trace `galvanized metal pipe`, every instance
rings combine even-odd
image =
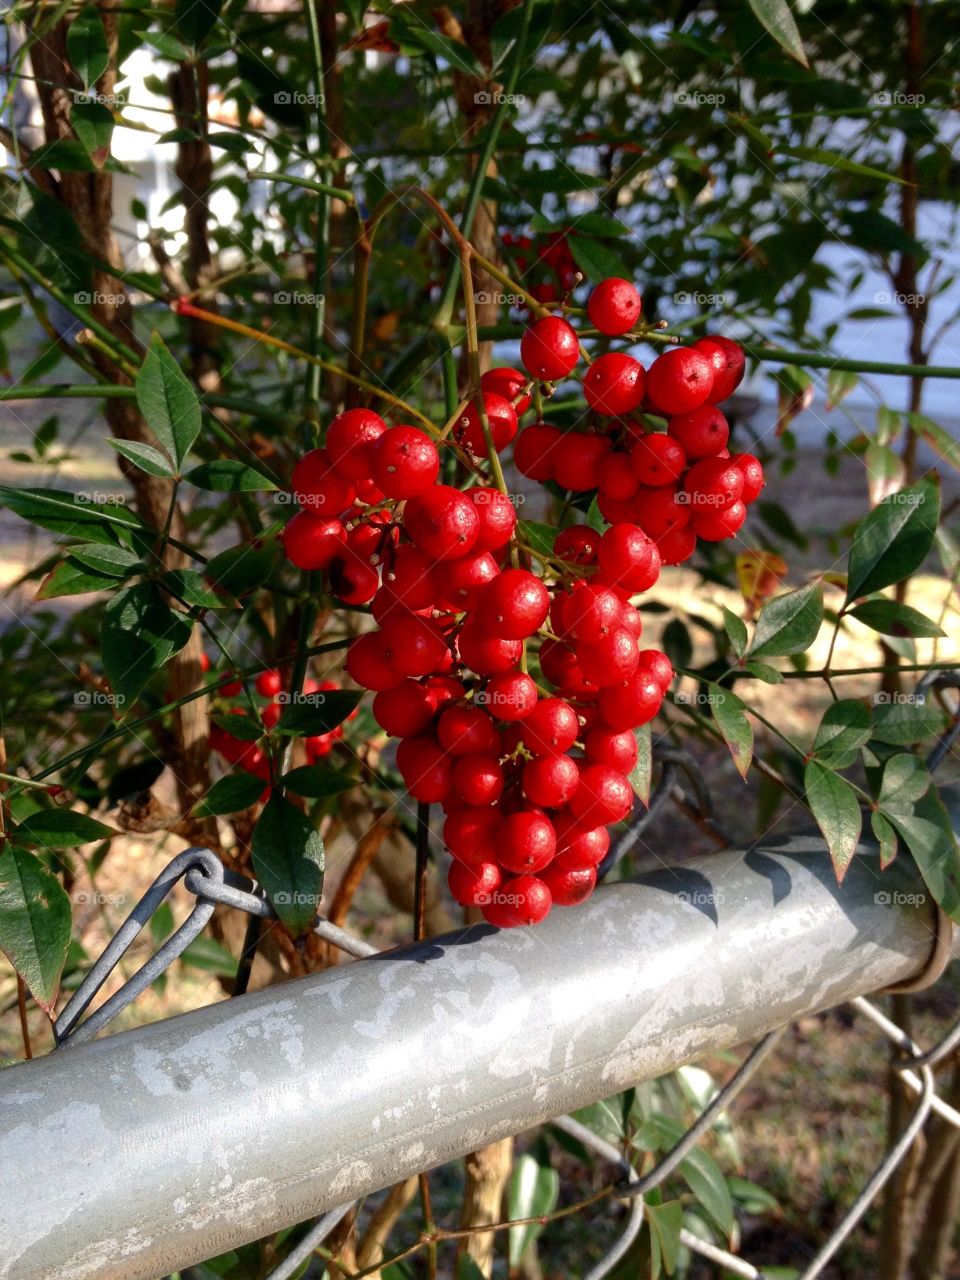
[[[709,1051],[745,1042],[800,1016],[907,979],[923,968],[932,950],[935,909],[902,858],[882,876],[870,857],[857,858],[838,888],[820,838],[795,835],[749,851],[723,853],[602,889],[583,907],[555,912],[535,929],[504,932],[475,927],[0,1071],[0,1277],[4,1280],[150,1280],[301,1220],[668,1070]]]

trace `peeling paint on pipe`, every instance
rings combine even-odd
[[[755,1039],[775,1026],[906,979],[922,970],[933,946],[934,909],[902,858],[882,876],[872,856],[858,857],[838,888],[820,838],[794,835],[745,852],[721,853],[600,890],[580,908],[557,911],[536,928],[502,932],[477,926],[0,1071],[0,1279],[5,1280],[148,1280],[208,1258],[662,1073],[705,1053]]]

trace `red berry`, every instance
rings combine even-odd
[[[579,723],[575,712],[567,701],[553,697],[540,700],[531,713],[521,722],[522,740],[530,752],[536,755],[553,755],[565,753],[575,743],[579,729]]]
[[[746,504],[752,503],[759,495],[765,484],[765,478],[761,463],[754,455],[747,453],[741,453],[732,456],[730,460],[742,473],[744,477],[744,482],[741,500]]]
[[[261,720],[267,729],[273,729],[279,721],[283,709],[281,704],[277,702],[271,702],[261,711]]]
[[[634,796],[631,786],[622,772],[601,764],[589,764],[581,771],[579,787],[570,802],[571,811],[584,821],[596,825],[621,822],[630,812],[633,806]]]
[[[674,527],[658,537],[657,543],[662,565],[675,565],[683,562],[690,558],[696,548],[697,536],[689,525]]]
[[[667,691],[674,678],[675,673],[669,658],[665,653],[656,649],[644,649],[639,652],[639,670],[649,672],[656,680],[663,693]]]
[[[694,523],[698,514],[705,510],[714,511],[731,505],[739,500],[744,486],[744,472],[730,460],[719,458],[705,458],[694,464],[688,471],[684,480],[684,491],[689,497]]]
[[[405,679],[395,687],[378,692],[373,701],[372,709],[374,717],[383,730],[390,735],[404,738],[416,736],[424,731],[432,721],[437,707],[437,700],[428,687],[422,685],[411,679]]]
[[[472,705],[448,707],[440,716],[437,728],[437,735],[442,746],[453,756],[464,756],[479,753],[497,755],[500,745],[499,736],[490,715],[483,709]]]
[[[437,626],[430,620],[412,613],[396,610],[386,620],[381,631],[388,662],[403,676],[421,677],[436,671],[442,666],[447,649],[447,645]]]
[[[512,670],[519,663],[523,650],[523,640],[492,636],[474,617],[462,627],[458,637],[457,646],[461,661],[479,675],[494,675]]]
[[[562,434],[553,451],[552,478],[563,488],[576,492],[584,492],[599,487],[599,465],[612,448],[608,437],[574,431],[570,431]]]
[[[656,487],[674,484],[681,476],[687,465],[687,460],[684,450],[679,443],[668,435],[656,433],[645,436],[636,443],[631,451],[630,462],[634,474],[639,483],[645,486]]]
[[[514,463],[520,474],[542,483],[553,478],[557,447],[563,435],[557,428],[544,423],[527,426],[518,436],[514,450]]]
[[[439,455],[433,442],[424,432],[415,427],[402,425],[391,428],[382,434],[370,451],[371,472],[375,482],[386,496],[397,499],[414,498],[427,492],[434,484],[439,473]]]
[[[330,517],[337,516],[353,503],[356,493],[353,483],[333,468],[326,449],[314,449],[303,456],[295,466],[292,475],[292,491],[298,503],[315,515]]]
[[[543,381],[556,381],[567,376],[575,366],[579,357],[579,347],[576,331],[561,317],[549,316],[536,321],[523,335],[520,348],[521,359],[525,367],[534,378]]]
[[[372,446],[387,429],[385,421],[372,410],[364,408],[349,409],[335,417],[330,424],[327,432],[326,447],[331,463],[340,474],[354,481],[362,481],[370,478],[370,470]]]
[[[476,608],[485,588],[499,576],[500,568],[490,552],[482,552],[439,564],[434,573],[440,603],[456,612],[462,612]]]
[[[599,510],[604,519],[610,524],[627,523],[633,523],[635,519],[634,507],[637,495],[643,490],[638,489],[634,497],[628,500],[619,500],[611,498],[609,494],[600,489],[597,500]],[[646,492],[655,492],[653,489]]]
[[[433,578],[433,561],[425,553],[410,545],[402,545],[394,551],[390,568],[385,572],[382,589],[389,592],[392,599],[414,611],[431,606],[436,598],[436,588]]]
[[[540,651],[540,660],[541,670],[545,678],[567,696],[582,696],[587,692],[596,692],[595,686],[589,685],[580,667],[572,647],[547,637],[543,642]]]
[[[311,511],[301,511],[293,516],[285,527],[281,536],[284,551],[288,559],[299,568],[306,570],[317,570],[327,568],[342,550],[346,539],[346,532],[341,520],[315,514]]]
[[[500,828],[497,860],[502,867],[515,872],[534,872],[546,866],[555,855],[556,843],[554,828],[548,817],[540,809],[523,809],[505,817]]]
[[[411,539],[419,549],[438,560],[455,559],[470,552],[477,539],[480,521],[475,507],[468,497],[450,486],[436,485],[426,493],[409,500],[404,511],[404,525]]]
[[[579,784],[579,771],[573,759],[567,755],[540,756],[524,765],[522,780],[524,794],[531,803],[544,808],[557,808],[569,802]]]
[[[448,873],[448,885],[455,900],[462,906],[481,906],[489,901],[502,882],[502,875],[498,866],[492,862],[483,862],[477,867],[471,867],[455,860],[451,864]]]
[[[639,319],[642,308],[641,296],[630,282],[621,278],[611,277],[600,282],[590,294],[587,305],[588,316],[593,326],[602,333],[609,336],[619,336],[631,330]]]
[[[627,414],[639,407],[644,397],[645,373],[643,365],[631,356],[618,352],[610,352],[596,358],[583,379],[584,394],[589,406],[602,415],[615,417]]]
[[[627,455],[618,450],[607,454],[602,458],[598,467],[598,486],[603,494],[616,501],[625,502],[633,498],[639,485],[637,477],[631,469]]]
[[[671,417],[668,423],[668,435],[681,445],[689,461],[716,456],[726,447],[729,436],[729,425],[724,415],[713,404],[706,404],[688,413]]]
[[[493,897],[506,900],[515,923],[528,926],[540,923],[549,913],[552,903],[550,891],[546,884],[536,876],[528,874],[518,876],[504,881]]]
[[[595,640],[577,644],[576,654],[579,665],[586,680],[601,688],[616,684],[628,678],[636,671],[638,663],[638,650],[636,637],[626,627],[618,627]]]
[[[656,545],[638,525],[618,524],[608,529],[602,538],[599,553],[599,564],[601,572],[610,583],[630,593],[644,591],[653,585],[659,576],[660,560]]]
[[[745,354],[738,344],[727,338],[712,335],[701,338],[694,344],[694,348],[708,359],[714,372],[714,382],[709,398],[710,403],[719,403],[733,393],[742,380],[745,372]]]
[[[220,693],[226,697],[235,697],[241,694],[243,687],[242,681],[238,679],[234,679],[220,686]]]
[[[391,663],[383,637],[380,632],[366,632],[355,639],[350,645],[345,664],[346,671],[357,684],[364,688],[380,691],[394,688],[402,681],[403,676]]]
[[[554,858],[550,865],[540,873],[540,878],[550,891],[553,906],[575,906],[589,897],[596,885],[596,869],[592,866],[586,866],[574,856],[562,854]]]
[[[652,364],[647,375],[646,394],[653,407],[669,416],[687,413],[707,401],[713,385],[713,368],[705,356],[692,348],[672,347],[659,356]]]
[[[443,839],[446,846],[454,857],[472,867],[477,867],[488,861],[496,861],[502,819],[497,810],[489,806],[481,807],[464,806],[451,812],[444,822]]]
[[[473,806],[480,806],[494,804],[502,793],[504,784],[503,772],[495,756],[476,753],[460,757],[453,766],[453,786],[455,791],[466,804]]]
[[[517,521],[517,515],[513,503],[508,496],[494,488],[478,486],[467,490],[467,496],[475,507],[480,521],[477,540],[474,546],[474,551],[495,551],[505,546],[513,535]]]
[[[568,595],[557,597],[561,602],[559,613],[563,626],[563,633],[579,641],[591,641],[609,633],[622,625],[623,610],[621,598],[613,588],[599,583],[580,580]]]
[[[348,548],[347,554],[337,557],[332,563],[329,570],[331,591],[342,603],[353,606],[369,603],[377,592],[380,582],[377,570],[350,553]]]
[[[643,629],[642,618],[638,610],[628,600],[622,604],[623,625],[636,638],[640,637]]]
[[[273,670],[264,670],[256,676],[255,686],[257,693],[265,697],[274,697],[281,691],[282,683],[279,671]]]
[[[538,695],[535,683],[529,675],[519,672],[510,672],[492,676],[485,688],[475,695],[475,701],[489,710],[490,714],[502,721],[513,722],[523,719],[536,706]]]
[[[746,519],[746,508],[743,502],[739,500],[720,510],[705,510],[695,511],[692,518],[692,528],[698,538],[711,542],[721,541],[736,535]]]
[[[452,763],[447,754],[432,736],[424,735],[404,739],[397,748],[396,763],[411,796],[422,803],[433,803],[441,801],[448,795],[452,786]]]
[[[529,571],[522,569],[507,569],[498,575],[484,590],[478,610],[478,617],[485,629],[498,636],[509,639],[523,639],[534,634],[546,619],[550,605],[549,595],[542,581]]]
[[[602,764],[627,774],[635,767],[638,757],[638,747],[635,735],[632,731],[618,732],[599,726],[587,732],[584,741],[585,757],[591,763]]]
[[[497,367],[483,373],[480,380],[481,391],[495,393],[503,397],[512,404],[518,417],[530,407],[531,399],[529,392],[521,395],[529,379],[518,370],[507,367]]]
[[[554,816],[558,857],[568,856],[583,865],[598,866],[603,860],[610,846],[610,835],[607,826],[589,827],[567,809]]]
[[[596,564],[601,535],[588,525],[571,525],[557,535],[554,545],[554,555],[575,564],[590,566]]]
[[[657,679],[648,671],[638,667],[637,673],[624,683],[601,690],[599,698],[600,713],[605,724],[616,731],[624,731],[638,727],[652,720],[659,710],[664,695]]]
[[[491,436],[496,452],[500,452],[510,444],[516,435],[518,426],[517,415],[510,401],[495,393],[483,393],[482,397]],[[488,451],[481,416],[477,405],[471,402],[457,421],[454,431],[456,440],[477,457],[486,457]]]
[[[453,702],[466,696],[466,689],[462,682],[453,676],[436,674],[426,677],[421,683],[435,699],[438,710]]]

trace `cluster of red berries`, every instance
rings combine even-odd
[[[529,288],[529,292],[540,304],[549,305],[558,302],[574,288],[579,278],[578,268],[571,249],[566,231],[552,231],[535,243],[534,239],[527,235],[515,236],[507,231],[501,238],[504,247],[513,250],[513,260],[520,275],[526,277],[531,271],[537,277]]]
[[[627,818],[635,800],[628,776],[638,760],[635,729],[654,718],[674,674],[668,658],[656,649],[640,649],[641,618],[631,598],[654,585],[662,564],[687,558],[676,537],[690,525],[689,537],[733,534],[764,479],[755,458],[726,456],[727,424],[713,404],[731,393],[743,375],[743,354],[735,344],[716,338],[666,352],[648,370],[627,354],[600,355],[583,378],[588,404],[612,422],[604,432],[560,432],[541,422],[516,433],[534,385],[569,376],[581,355],[577,333],[564,317],[549,316],[532,323],[521,341],[522,372],[501,367],[482,375],[479,399],[452,426],[457,445],[478,459],[515,443],[514,460],[521,473],[580,492],[596,488],[607,531],[576,524],[556,536],[551,571],[540,577],[520,564],[514,504],[506,493],[480,484],[462,491],[441,482],[439,448],[427,433],[411,425],[389,426],[370,409],[350,409],[330,422],[324,446],[306,454],[293,469],[292,490],[301,508],[282,534],[287,557],[300,568],[326,571],[329,590],[347,605],[368,605],[377,627],[360,635],[349,648],[345,670],[359,686],[374,691],[373,714],[383,731],[400,739],[396,765],[413,799],[444,808],[443,840],[453,857],[448,879],[454,897],[500,927],[537,922],[555,905],[572,905],[589,896],[610,843],[609,827]],[[641,297],[627,281],[606,280],[593,291],[587,309],[595,330],[614,336],[630,332],[641,314]],[[650,504],[670,499],[679,514],[662,528],[648,517]],[[668,417],[667,434],[650,432],[637,414],[647,412]]]

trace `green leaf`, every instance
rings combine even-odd
[[[557,536],[557,530],[555,526],[528,520],[519,520],[517,524],[517,537],[541,557],[549,557],[553,555],[554,544]]]
[[[767,684],[779,684],[784,683],[783,674],[776,668],[766,663],[750,661],[745,664],[744,670]]]
[[[167,458],[156,448],[143,442],[112,439],[109,442],[116,451],[129,460],[142,471],[154,476],[172,478],[175,472]]]
[[[749,0],[750,8],[763,26],[786,52],[805,67],[809,65],[796,23],[787,0]]]
[[[871,828],[879,846],[880,863],[881,869],[886,869],[895,859],[898,849],[898,838],[896,832],[887,819],[875,810],[871,815]]]
[[[278,486],[275,482],[256,469],[242,462],[226,459],[220,459],[198,465],[186,474],[184,479],[195,487],[214,492],[255,492],[276,490]]]
[[[205,795],[194,807],[194,816],[201,817],[230,814],[247,809],[258,800],[264,789],[264,781],[250,774],[241,771],[220,778],[210,788]]]
[[[159,579],[164,588],[190,608],[215,609],[229,607],[230,599],[214,591],[209,587],[203,575],[196,570],[186,569],[167,570]]]
[[[727,1185],[736,1203],[743,1208],[745,1212],[757,1216],[769,1213],[777,1213],[780,1209],[780,1205],[776,1198],[767,1190],[748,1180],[733,1176],[727,1178]]]
[[[570,249],[577,266],[588,281],[596,283],[609,277],[628,278],[631,273],[618,253],[599,241],[579,235],[572,235],[567,239]]]
[[[355,788],[360,784],[360,779],[348,775],[339,770],[320,764],[297,767],[281,777],[279,785],[299,796],[310,799],[325,799]]]
[[[109,52],[106,36],[97,5],[93,3],[83,7],[68,28],[66,38],[66,50],[69,61],[87,90],[95,85],[106,70],[109,63]]]
[[[806,586],[772,599],[762,608],[756,626],[752,643],[748,652],[750,657],[769,656],[785,656],[803,652],[811,646],[818,635],[823,616],[823,589],[821,583],[812,583]]]
[[[71,928],[71,911],[69,899],[59,880],[47,870],[35,855],[14,845],[8,845],[0,856],[0,948],[21,977],[37,1003],[48,1015],[52,1015],[70,942]]]
[[[923,414],[910,412],[906,416],[915,431],[939,457],[955,470],[960,471],[960,443],[938,424]]]
[[[127,531],[144,532],[149,528],[125,504],[125,496],[117,493],[115,501],[94,500],[94,494],[88,491],[72,492],[48,489],[17,489],[0,486],[0,505],[33,524],[58,534],[100,542],[113,543]]]
[[[715,684],[708,684],[708,700],[713,717],[731,753],[735,765],[742,778],[746,778],[753,755],[753,730],[746,713],[746,706],[736,694]]]
[[[62,809],[43,809],[35,812],[23,820],[16,829],[16,837],[25,843],[53,849],[73,847],[112,837],[118,833],[114,829],[86,815]]]
[[[254,871],[281,921],[294,938],[308,933],[318,912],[323,884],[324,848],[320,836],[304,813],[285,798],[274,792],[267,803],[254,830],[251,848]]]
[[[484,1274],[476,1262],[466,1253],[462,1253],[457,1261],[456,1280],[484,1280]]]
[[[109,159],[114,125],[114,119],[111,112],[104,104],[97,102],[75,102],[72,108],[70,117],[72,127],[81,144],[95,166],[101,170]]]
[[[221,0],[176,0],[174,27],[185,43],[193,49],[199,49],[207,35],[216,23],[221,7]]]
[[[694,1147],[680,1166],[680,1172],[699,1204],[716,1223],[725,1236],[729,1238],[732,1232],[734,1223],[732,1198],[722,1171],[710,1155],[701,1148]]]
[[[854,535],[849,559],[847,601],[879,591],[906,578],[921,565],[932,547],[939,518],[939,491],[932,479],[924,479],[917,484],[901,490],[885,499],[860,523]]]
[[[136,379],[135,386],[137,403],[148,425],[179,469],[196,440],[201,428],[201,414],[199,401],[195,390],[158,335],[154,334],[146,357]]]
[[[838,881],[842,881],[859,841],[862,824],[862,816],[856,794],[850,784],[831,769],[817,760],[811,760],[806,766],[804,773],[804,784],[807,802],[827,844]]]
[[[748,634],[746,625],[742,619],[731,611],[727,606],[722,605],[724,628],[734,654],[739,658],[743,656],[746,651],[748,643]]]
[[[217,976],[232,978],[237,974],[238,962],[228,949],[213,938],[202,936],[194,940],[182,953],[180,958],[183,963]]]
[[[657,1205],[649,1204],[645,1205],[645,1217],[650,1232],[651,1252],[656,1261],[654,1276],[659,1274],[661,1258],[668,1275],[672,1275],[676,1269],[679,1258],[681,1233],[684,1221],[682,1203],[678,1199]]]
[[[896,175],[849,159],[841,153],[829,149],[801,146],[790,146],[782,148],[784,154],[824,165],[830,170],[837,170],[886,182],[902,183],[903,180]],[[825,174],[820,177],[821,182]]]
[[[875,505],[889,497],[903,486],[906,473],[903,461],[895,451],[885,444],[871,442],[867,447],[865,454],[865,465],[868,482],[868,491],[871,503]]]
[[[855,389],[859,383],[859,379],[856,374],[843,370],[832,370],[828,372],[827,382],[828,396],[825,408],[829,410],[835,407]]]
[[[236,708],[224,713],[214,714],[211,718],[215,724],[229,735],[239,740],[249,742],[257,741],[266,734],[263,724],[241,709]]]
[[[874,695],[873,731],[872,737],[879,742],[896,746],[911,745],[943,732],[949,721],[949,715],[932,698],[928,698],[923,694],[891,694],[882,692]]]
[[[868,741],[871,735],[871,715],[869,709],[862,703],[854,699],[845,699],[832,704],[824,713],[816,734],[812,750],[814,756],[823,763],[834,768],[846,768],[855,763],[860,747]]]
[[[638,758],[636,764],[628,776],[631,785],[635,793],[645,806],[649,807],[653,761],[652,754],[652,738],[651,727],[648,723],[634,730],[638,748]]]
[[[262,545],[244,544],[230,548],[213,557],[205,567],[205,575],[214,589],[235,597],[244,595],[259,588],[266,582],[277,563],[277,546],[271,541]]]
[[[952,920],[960,923],[960,851],[948,814],[936,793],[932,789],[918,802],[914,815],[885,814],[911,852],[927,888],[935,900]]]
[[[876,599],[863,602],[848,611],[849,615],[880,634],[926,638],[942,637],[946,634],[938,625],[917,610],[889,599]]]
[[[559,1194],[559,1174],[549,1165],[541,1165],[530,1153],[523,1153],[515,1164],[508,1191],[508,1217],[512,1219],[534,1217],[550,1214],[556,1206]],[[523,1255],[542,1230],[540,1225],[532,1223],[509,1228],[509,1264],[511,1269],[518,1268]]]
[[[898,753],[887,760],[884,766],[877,801],[880,808],[886,813],[911,813],[916,803],[927,793],[932,780],[924,762],[917,756],[911,753]]]
[[[192,625],[169,607],[156,583],[140,582],[123,589],[109,601],[104,612],[101,635],[104,668],[119,707],[128,707],[139,695],[151,677],[163,668],[173,654],[181,650],[190,638]]]
[[[343,722],[359,703],[363,695],[360,691],[338,691],[301,694],[301,700],[286,704],[276,727],[276,732],[297,736],[315,736],[329,732]]]
[[[43,580],[37,592],[37,599],[42,600],[106,590],[116,587],[117,581],[115,577],[95,572],[84,566],[67,559],[58,563],[54,568]]]
[[[126,577],[132,570],[142,567],[139,558],[135,553],[124,547],[92,543],[70,547],[70,558],[99,573],[119,579]]]

